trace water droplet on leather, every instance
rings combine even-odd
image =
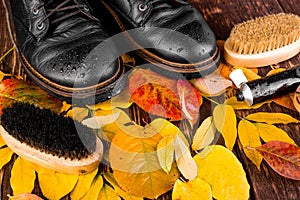
[[[56,64],[53,64],[52,67],[52,71],[56,71]]]
[[[60,70],[60,73],[64,73],[64,69],[62,67]]]
[[[82,74],[79,74],[78,78],[84,78],[86,74],[84,73],[80,73]]]
[[[182,47],[177,49],[177,53],[178,53],[182,52],[184,48]]]
[[[73,67],[72,70],[74,73],[76,71],[76,67]]]

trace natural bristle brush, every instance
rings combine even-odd
[[[293,14],[280,13],[278,14],[268,15],[254,19],[235,25],[231,32],[229,37],[224,44],[224,57],[227,62],[228,63],[235,66],[246,67],[261,67],[279,63],[296,55],[300,52],[300,17]]]
[[[91,129],[72,119],[61,116],[47,109],[42,109],[30,104],[16,103],[10,107],[4,108],[1,117],[1,121],[0,132],[8,147],[21,157],[35,164],[58,172],[70,174],[81,174],[90,172],[96,169],[98,166],[102,157],[103,151],[103,146],[101,141]]]

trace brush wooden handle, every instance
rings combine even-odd
[[[227,63],[231,64],[230,65],[242,67],[253,68],[262,67],[278,63],[284,61],[293,57],[299,53],[300,51],[300,39],[295,42],[278,49],[272,50],[271,51],[257,54],[239,54],[232,51],[229,47],[229,42],[227,39],[224,44],[224,57]]]
[[[0,126],[0,133],[9,148],[21,157],[30,162],[37,165],[57,172],[69,174],[83,174],[88,173],[95,170],[98,166],[101,160],[103,153],[103,145],[100,139],[96,136],[96,150],[88,157],[84,159],[77,160],[65,159],[66,158],[51,155],[31,147],[28,145],[19,141],[13,137],[5,130],[3,126]]]

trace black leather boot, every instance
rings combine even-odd
[[[79,103],[93,103],[106,100],[120,92],[125,85],[123,78],[124,68],[120,59],[113,45],[104,42],[109,36],[102,26],[101,21],[93,16],[93,10],[86,0],[2,0],[7,11],[7,17],[11,34],[16,36],[14,42],[17,47],[21,60],[27,73],[32,80],[42,88],[59,99]]]
[[[134,46],[137,54],[146,60],[156,64],[157,68],[169,72],[180,72],[188,78],[199,77],[209,74],[217,68],[220,62],[220,57],[218,49],[216,45],[216,39],[214,34],[198,10],[197,10],[184,0],[101,0],[103,7],[109,11],[112,20],[116,21],[120,29]]]

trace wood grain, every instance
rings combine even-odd
[[[300,15],[300,0],[208,0],[189,0],[202,14],[214,32],[218,40],[224,40],[228,37],[231,30],[234,25],[243,21],[264,15],[285,12]],[[241,149],[241,147],[238,142],[235,146],[234,152],[238,157],[242,163],[246,171],[249,182],[251,186],[251,199],[264,200],[295,200],[300,198],[300,181],[295,181],[284,178],[275,173],[264,161],[260,171],[247,159]],[[1,1],[0,6],[0,56],[9,50],[13,46],[8,35],[5,19],[5,12]],[[0,69],[5,72],[25,76],[17,55],[15,50],[0,63]],[[7,194],[13,194],[9,183],[10,173],[13,161],[11,161],[0,173],[1,190],[0,195],[0,199],[7,199]],[[299,119],[300,119],[299,113],[291,110],[288,110],[273,103],[265,106],[257,110],[240,111],[236,113],[241,116],[245,116],[251,113],[259,111],[276,112],[282,112],[287,113]],[[142,124],[150,120],[151,116],[146,113],[134,105],[130,111],[130,115],[137,123]],[[280,127],[287,131],[290,136],[300,145],[300,129],[299,125],[293,124],[288,125],[281,125]],[[201,108],[201,120],[210,115],[212,110],[212,106],[210,102],[204,100],[204,107]],[[300,54],[293,58],[280,64],[283,67],[290,68],[300,63]],[[41,191],[36,181],[36,186],[33,192],[38,195],[42,196]],[[161,199],[171,199],[171,194],[170,192],[159,198]],[[264,74],[269,68],[261,69],[260,74]],[[70,199],[68,196],[63,199]]]

